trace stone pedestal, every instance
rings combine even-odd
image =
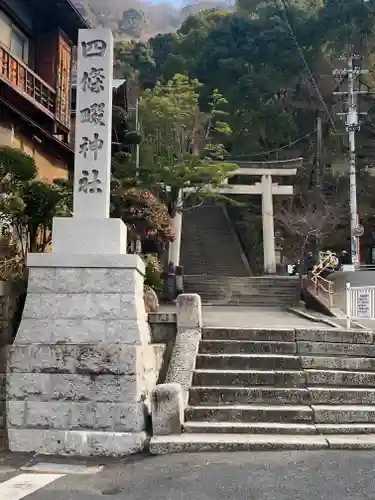
[[[99,455],[120,455],[140,451],[144,446],[146,404],[150,391],[155,387],[159,352],[149,345],[150,335],[144,307],[143,294],[144,263],[137,255],[66,255],[50,253],[28,256],[29,277],[28,292],[21,324],[14,343],[10,350],[8,368],[7,419],[10,451],[50,454]]]

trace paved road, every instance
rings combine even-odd
[[[0,500],[95,500],[270,500],[373,500],[375,496],[375,456],[373,452],[347,451],[296,451],[294,452],[273,452],[169,455],[156,457],[142,456],[128,460],[107,463],[101,472],[86,475],[74,474],[63,475],[53,481],[33,473],[28,473],[29,482],[22,475],[20,483],[24,485],[24,493],[35,484],[48,483],[28,496],[20,496],[19,491],[14,486],[21,471],[12,468],[6,460],[0,468]],[[7,480],[11,482],[13,477],[13,491],[9,486],[6,491]]]

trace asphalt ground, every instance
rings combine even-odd
[[[34,457],[8,454],[0,458],[0,500],[9,500],[120,500],[273,500],[375,500],[375,453],[370,451],[314,451],[223,453],[178,454],[163,456],[138,455],[120,460],[98,460],[80,461],[50,457]]]

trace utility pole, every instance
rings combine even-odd
[[[140,129],[139,122],[139,97],[138,99],[137,97],[135,110],[136,114],[136,131],[138,134]],[[137,140],[136,149],[136,169],[137,175],[139,170],[140,156],[140,146]]]
[[[361,91],[356,88],[356,84],[358,77],[362,74],[368,73],[368,70],[363,70],[358,66],[354,64],[354,58],[351,54],[347,61],[347,68],[343,69],[334,70],[333,75],[340,78],[347,77],[347,92],[334,92],[334,95],[347,95],[347,113],[337,113],[346,117],[346,129],[348,133],[349,145],[349,190],[350,212],[351,248],[351,261],[354,266],[359,265],[359,240],[356,229],[359,221],[357,206],[356,166],[356,132],[360,130],[360,123],[358,117],[358,94],[368,93],[365,91]]]
[[[322,118],[318,115],[316,122],[316,130],[317,134],[316,141],[317,139],[316,152],[316,185],[319,190],[321,187],[322,161]]]

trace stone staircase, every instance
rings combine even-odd
[[[204,328],[196,363],[185,416],[184,433],[178,436],[158,436],[152,445],[152,453],[166,453],[176,451],[267,449],[282,448],[293,449],[346,447],[351,442],[360,447],[375,447],[375,349],[373,333],[365,330],[315,329],[296,330],[292,329],[264,329]]]
[[[300,299],[300,278],[284,276],[231,277],[207,276],[184,276],[184,289],[185,293],[198,293],[201,297],[203,303],[219,303],[226,305],[281,307],[286,307],[295,305]]]
[[[207,205],[184,212],[183,219],[181,253],[181,263],[184,267],[184,274],[196,276],[248,276],[251,272],[234,229],[223,208],[223,207],[216,205]]]

